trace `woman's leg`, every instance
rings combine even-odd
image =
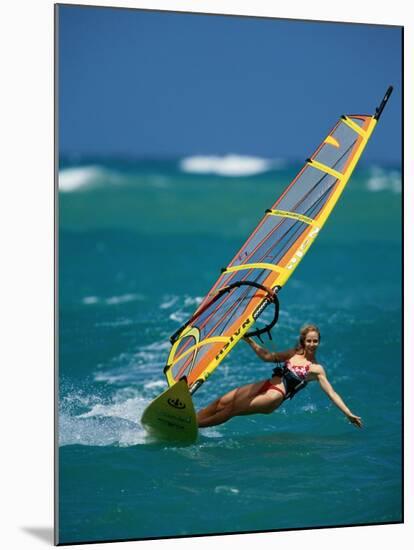
[[[197,421],[200,428],[215,426],[223,423],[227,421],[234,416],[232,406],[228,405],[227,407],[221,409],[210,415],[203,414],[204,411],[200,411],[197,416]]]
[[[197,413],[197,419],[199,427],[206,427],[214,425],[218,422],[223,423],[231,417],[231,413],[236,392],[238,391],[238,387],[219,398]]]
[[[232,390],[203,409],[197,414],[198,427],[208,427],[218,425],[223,423],[235,416],[260,413],[265,414],[269,413],[276,409],[283,401],[283,396],[277,391],[271,389],[262,395],[257,393],[263,384],[263,381],[257,383],[249,384],[245,386]]]

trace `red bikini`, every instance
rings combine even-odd
[[[266,393],[269,389],[272,389],[277,391],[282,394],[282,395],[285,399],[286,393],[280,388],[272,383],[270,380],[266,380],[262,386],[260,388],[257,394],[258,395]]]

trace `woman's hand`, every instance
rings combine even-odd
[[[357,427],[360,428],[363,426],[361,417],[359,417],[351,413],[347,415],[348,420]]]

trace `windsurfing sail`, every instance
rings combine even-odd
[[[284,286],[299,264],[321,230],[346,186],[388,100],[392,90],[391,85],[374,115],[350,115],[342,116],[283,193],[267,211],[256,228],[222,273],[193,316],[171,338],[172,347],[164,371],[170,387],[185,376],[191,394],[205,381],[242,337],[251,330],[256,320],[268,306],[272,298]],[[273,323],[277,317],[277,307]]]

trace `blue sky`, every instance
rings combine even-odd
[[[295,159],[303,159],[313,151],[341,114],[371,114],[380,102],[389,84],[393,84],[395,89],[374,136],[364,154],[365,160],[375,162],[401,162],[401,27],[295,21],[259,18],[189,14],[122,9],[59,6],[59,146],[62,154],[121,155],[141,157],[164,157],[199,154],[234,154]]]

